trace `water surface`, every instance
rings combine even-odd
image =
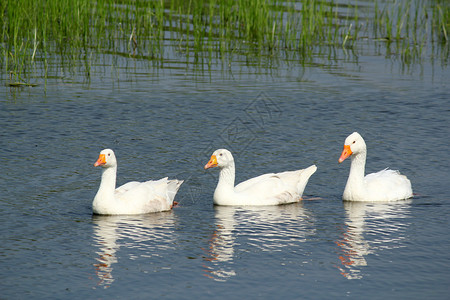
[[[370,51],[360,56],[345,56],[333,61],[317,56],[318,64],[282,63],[272,68],[259,68],[235,61],[226,72],[219,68],[204,72],[169,64],[157,70],[139,65],[113,78],[99,70],[88,82],[81,76],[60,76],[34,88],[14,89],[2,87],[0,99],[0,221],[2,225],[0,253],[2,297],[9,299],[37,298],[237,298],[301,298],[312,299],[338,297],[363,298],[446,299],[450,291],[449,175],[450,73],[448,66],[428,60],[406,67],[396,60]],[[237,182],[265,173],[296,169],[316,164],[319,168],[307,184],[304,202],[277,207],[213,207],[212,196],[217,180],[217,170],[202,170],[212,152],[218,148],[228,148],[235,154]],[[115,149],[118,160],[118,185],[133,180],[157,179],[167,176],[186,180],[176,198],[181,204],[170,212],[136,216],[92,216],[91,203],[100,182],[100,170],[93,167],[99,151],[106,147]],[[410,178],[415,194],[413,199],[392,203],[347,203],[340,200],[349,170],[349,162],[337,163],[345,137],[353,131],[361,132],[368,146],[367,172],[373,172],[388,167],[399,170]]]

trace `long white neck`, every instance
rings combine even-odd
[[[221,168],[219,176],[219,179],[218,184],[216,190],[221,189],[234,189],[235,177],[235,166],[233,161],[231,164],[225,167]]]
[[[104,168],[102,170],[102,174],[100,186],[97,195],[113,195],[116,185],[116,180],[117,166],[112,167]]]
[[[364,185],[365,166],[366,160],[366,150],[363,151],[357,154],[351,156],[351,164],[350,171],[347,183],[347,187],[351,187],[353,190],[356,189],[358,190],[363,189]]]

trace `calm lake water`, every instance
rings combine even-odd
[[[342,52],[332,61],[318,55],[313,64],[282,61],[269,68],[234,61],[226,71],[218,67],[202,72],[175,60],[156,70],[130,58],[123,58],[128,65],[113,76],[108,66],[98,65],[88,83],[84,77],[65,71],[33,88],[16,89],[3,86],[0,91],[0,280],[1,299],[77,299],[120,298],[223,299],[243,297],[250,299],[326,299],[332,297],[362,299],[448,299],[450,294],[450,160],[450,68],[444,63],[428,59],[406,66],[394,58],[387,57],[375,49],[358,55]],[[218,177],[217,170],[202,170],[216,148],[229,148],[235,155],[238,182],[263,173],[303,168],[315,163],[318,168],[306,188],[303,202],[279,207],[213,207],[212,198]],[[106,147],[114,149],[118,159],[118,185],[133,180],[158,179],[166,176],[186,180],[175,199],[181,203],[170,212],[136,216],[92,216],[91,203],[100,183],[100,170],[93,167],[99,151]],[[415,195],[413,199],[392,203],[344,203],[341,198],[349,170],[349,162],[337,163],[345,138],[354,131],[361,132],[368,146],[367,173],[388,167],[399,170],[410,178]]]

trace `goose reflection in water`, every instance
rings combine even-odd
[[[210,278],[216,281],[226,281],[231,277],[236,275],[236,268],[242,254],[269,251],[281,251],[283,247],[299,245],[297,243],[306,241],[307,237],[315,234],[314,219],[311,213],[304,209],[302,203],[297,203],[288,205],[274,206],[243,207],[235,206],[215,206],[215,229],[210,238],[204,265],[205,275]]]
[[[118,253],[120,248],[137,249],[129,254],[131,259],[136,259],[140,257],[149,257],[157,255],[163,250],[173,248],[174,240],[174,216],[172,212],[162,212],[153,214],[128,216],[126,215],[107,216],[99,215],[93,215],[94,230],[93,235],[94,246],[98,247],[97,256],[97,262],[93,264],[97,276],[99,280],[97,285],[106,288],[110,287],[114,282],[113,269],[113,265],[117,263],[121,257]],[[135,254],[138,250],[138,255]]]
[[[338,267],[342,275],[349,279],[361,279],[363,275],[360,268],[367,266],[366,256],[383,249],[390,249],[403,247],[402,242],[404,238],[404,232],[405,228],[408,224],[403,220],[409,216],[409,211],[411,200],[404,200],[395,202],[377,203],[346,201],[343,202],[347,218],[344,231],[341,237],[336,243],[339,248],[339,258],[341,263]],[[366,240],[366,236],[372,237]]]

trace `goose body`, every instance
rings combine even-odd
[[[351,156],[351,164],[349,176],[343,194],[343,200],[354,201],[393,201],[406,199],[412,197],[413,194],[410,180],[406,176],[401,175],[399,171],[385,169],[381,171],[364,176],[365,172],[365,166],[367,151],[365,142],[361,135],[355,132],[346,138],[343,151],[339,159],[339,163],[343,162],[347,157]]]
[[[92,206],[94,214],[107,215],[143,214],[170,210],[173,206],[175,196],[183,181],[181,180],[170,180],[166,177],[156,181],[136,182],[137,181],[129,182],[117,188],[115,187],[116,183],[117,163],[113,150],[109,149],[105,149],[100,152],[99,157],[94,166],[102,166],[102,175],[99,189],[93,201]]]
[[[291,203],[300,201],[306,185],[311,175],[316,171],[317,167],[314,165],[302,170],[265,174],[248,180],[234,186],[235,176],[235,168],[234,159],[230,151],[223,149],[219,149],[214,152],[209,162],[205,165],[205,169],[216,167],[220,167],[219,181],[214,193],[214,204],[219,205],[253,205],[257,206],[264,205],[277,205]]]

